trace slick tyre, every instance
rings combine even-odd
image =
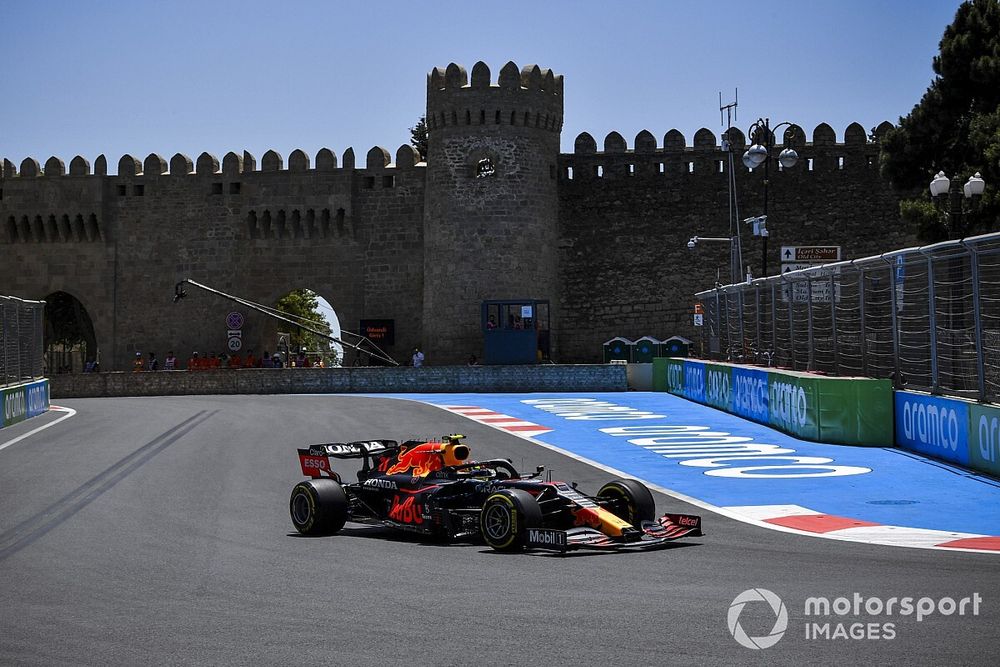
[[[348,517],[349,509],[349,502],[343,487],[336,481],[324,478],[302,481],[294,487],[290,497],[289,508],[292,522],[299,533],[310,536],[329,535],[337,532],[343,527]]]
[[[518,489],[505,489],[490,495],[484,502],[480,516],[480,529],[485,542],[495,550],[503,552],[521,551],[524,547],[528,529],[540,527],[542,523],[542,515],[541,510],[535,498],[525,491]]]
[[[651,493],[645,485],[635,480],[622,479],[612,481],[604,485],[597,493],[597,498],[607,502],[606,508],[622,519],[637,527],[644,521],[652,521],[656,519],[655,502]]]

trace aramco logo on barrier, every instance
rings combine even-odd
[[[786,428],[793,429],[805,427],[808,422],[808,399],[803,387],[787,382],[776,381],[770,385],[770,414],[778,423]]]
[[[770,590],[759,588],[744,590],[732,602],[729,608],[727,617],[728,629],[735,640],[744,647],[755,650],[768,648],[775,645],[783,637],[788,625],[788,612],[781,598]],[[750,602],[764,602],[769,606],[775,617],[774,623],[768,635],[752,637],[747,634],[740,623],[740,618],[746,607]],[[753,609],[758,608],[762,605],[754,605]]]

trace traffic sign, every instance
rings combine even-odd
[[[234,311],[227,314],[226,321],[228,329],[241,329],[245,323],[244,316],[240,312]]]
[[[700,327],[704,325],[704,315],[700,313],[695,313],[693,316],[693,323],[695,327]]]
[[[838,261],[841,259],[841,246],[781,246],[781,262],[799,262],[824,263]]]
[[[242,342],[241,338],[237,337],[230,337],[228,340],[228,347],[230,351],[235,352],[239,351],[242,346]]]

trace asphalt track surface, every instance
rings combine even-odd
[[[539,553],[500,555],[481,545],[445,545],[351,524],[339,536],[298,538],[288,520],[287,495],[301,476],[294,448],[311,442],[466,433],[476,458],[507,457],[528,469],[538,463],[592,492],[609,477],[604,472],[524,440],[421,403],[359,396],[196,397],[66,400],[77,415],[0,451],[0,664],[86,665],[183,664],[611,664],[615,665],[772,663],[994,664],[1000,644],[1000,569],[994,556],[836,542],[771,531],[704,512],[657,493],[658,509],[703,514],[707,535],[660,551],[562,556]],[[805,598],[850,596],[856,592],[865,597],[960,598],[980,593],[979,615],[883,616],[804,617]],[[788,606],[788,629],[780,642],[764,651],[737,645],[727,628],[727,612],[736,595],[751,587],[774,590]],[[894,623],[894,639],[805,639],[806,621]],[[776,617],[764,603],[750,603],[738,620],[749,636],[768,635]],[[0,445],[60,415],[52,413],[0,431]]]

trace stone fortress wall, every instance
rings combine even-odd
[[[712,131],[699,130],[690,147],[678,131],[667,132],[660,146],[648,131],[637,135],[630,150],[618,132],[607,135],[601,152],[586,132],[576,139],[574,153],[559,154],[559,139],[563,121],[563,78],[545,69],[506,64],[493,82],[488,66],[478,62],[470,76],[455,63],[428,75],[427,117],[430,155],[424,164],[409,145],[394,154],[375,146],[359,168],[351,148],[341,158],[326,148],[311,157],[296,149],[285,162],[274,150],[262,155],[259,167],[251,154],[230,152],[220,162],[215,156],[121,157],[116,175],[110,175],[103,155],[92,166],[79,155],[71,161],[25,159],[18,167],[4,159],[0,198],[0,292],[39,299],[61,289],[79,299],[93,320],[104,367],[126,368],[135,352],[175,350],[179,357],[225,350],[225,314],[235,305],[195,290],[181,304],[172,304],[174,282],[186,277],[267,305],[294,288],[313,288],[334,306],[345,329],[356,330],[360,318],[395,319],[394,357],[403,362],[414,345],[424,345],[431,363],[463,363],[470,353],[480,354],[479,301],[491,298],[546,298],[552,300],[553,357],[560,362],[600,361],[601,343],[614,336],[694,334],[689,321],[693,293],[715,283],[717,266],[727,275],[728,251],[723,247],[685,248],[688,237],[728,235],[727,173],[719,165],[725,158]],[[800,164],[790,170],[770,173],[771,271],[777,270],[779,245],[840,244],[851,258],[913,243],[898,221],[898,199],[878,176],[878,138],[889,126],[883,122],[870,139],[857,123],[847,128],[841,143],[829,126],[819,125],[809,141],[798,127],[784,137],[800,154]],[[741,217],[761,213],[761,172],[748,172],[737,159]],[[259,351],[273,342],[279,325],[245,311],[244,345]],[[758,240],[745,238],[745,262],[759,267]],[[477,179],[476,166],[485,157],[495,166],[492,176]],[[729,136],[742,155],[743,135],[735,129]]]

